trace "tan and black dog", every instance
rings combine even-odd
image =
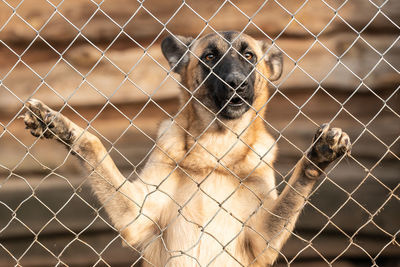
[[[79,157],[90,174],[90,183],[96,195],[105,208],[112,222],[127,242],[141,251],[144,266],[269,266],[275,261],[283,245],[291,233],[297,218],[308,196],[321,173],[331,162],[351,149],[348,135],[337,128],[330,128],[325,124],[318,130],[309,151],[298,163],[289,183],[279,196],[276,190],[273,165],[276,155],[275,141],[267,132],[263,121],[264,111],[268,98],[267,81],[279,78],[282,68],[282,56],[277,50],[266,43],[236,32],[222,32],[208,35],[198,40],[179,36],[169,36],[162,42],[162,50],[173,71],[180,74],[183,87],[180,97],[181,110],[172,120],[165,121],[161,124],[155,148],[137,179],[130,183],[119,171],[98,138],[51,109],[38,100],[29,100],[26,105],[28,110],[24,116],[25,123],[34,136],[56,139],[65,144]]]

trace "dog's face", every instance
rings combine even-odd
[[[196,41],[191,38],[179,36],[168,36],[162,43],[162,50],[172,69],[181,75],[183,85],[192,92],[195,98],[220,118],[230,120],[239,118],[252,106],[255,99],[258,95],[257,90],[260,85],[256,82],[258,75],[264,75],[271,80],[279,78],[282,68],[282,59],[280,52],[263,42],[255,40],[247,35],[234,32],[222,32],[208,35]],[[265,68],[269,69],[263,72]]]

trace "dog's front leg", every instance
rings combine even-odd
[[[331,128],[325,123],[317,132],[314,139],[314,144],[307,156],[303,157],[297,165],[293,174],[289,180],[288,184],[276,200],[272,207],[263,212],[263,215],[258,222],[258,229],[262,232],[264,245],[260,245],[260,237],[258,244],[254,247],[260,250],[253,255],[262,254],[260,258],[264,258],[264,262],[271,264],[275,261],[283,245],[293,230],[296,221],[313,187],[324,170],[330,163],[350,150],[350,140],[347,134],[338,128]],[[265,245],[265,241],[267,241],[267,249],[262,249]]]
[[[130,227],[133,221],[137,219],[139,208],[146,194],[146,186],[139,180],[130,183],[119,171],[105,148],[97,137],[80,127],[61,114],[52,110],[40,101],[32,99],[26,103],[28,111],[22,116],[27,127],[35,137],[53,138],[70,148],[73,154],[79,157],[85,168],[90,173],[89,180],[91,185],[100,202],[102,203],[116,228],[121,231],[124,237],[130,241],[132,235]],[[145,221],[141,226],[145,228]],[[145,234],[142,228],[141,235]],[[141,237],[135,236],[136,239]]]

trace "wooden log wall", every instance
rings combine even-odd
[[[396,0],[382,1],[294,1],[172,1],[152,0],[142,1],[90,1],[78,0],[60,1],[7,1],[0,2],[0,262],[0,266],[55,266],[59,260],[67,266],[104,266],[130,266],[138,259],[135,250],[122,247],[120,238],[108,223],[108,219],[92,195],[79,165],[61,146],[33,138],[24,129],[23,122],[17,119],[23,109],[23,102],[32,97],[40,99],[83,126],[90,124],[90,130],[100,136],[107,147],[113,146],[112,156],[124,174],[134,180],[134,168],[140,169],[153,144],[158,123],[176,112],[179,89],[175,78],[167,75],[169,68],[160,51],[160,42],[168,33],[196,36],[216,30],[241,30],[257,38],[273,40],[284,53],[284,74],[272,87],[266,126],[278,140],[279,156],[276,165],[277,183],[282,181],[307,147],[318,124],[329,121],[347,131],[354,142],[352,156],[334,168],[312,196],[299,221],[296,232],[285,247],[277,266],[329,266],[328,261],[335,266],[395,266],[400,262],[399,231],[400,115],[400,48],[399,44],[400,2]]]

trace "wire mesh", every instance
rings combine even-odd
[[[246,5],[229,0],[210,4],[215,8],[208,12],[199,11],[198,4],[188,1],[178,2],[166,17],[148,1],[137,1],[135,7],[124,20],[110,14],[117,5],[111,2],[90,0],[84,3],[92,8],[81,21],[63,9],[69,1],[44,1],[37,5],[48,9],[47,17],[38,22],[35,14],[26,15],[24,8],[29,0],[15,1],[2,0],[0,27],[1,45],[7,68],[2,68],[0,83],[5,114],[1,120],[0,146],[4,152],[0,162],[1,176],[0,185],[2,218],[0,228],[1,261],[4,266],[136,266],[142,262],[155,266],[136,246],[131,246],[109,220],[103,208],[115,195],[99,204],[88,190],[88,177],[97,171],[82,176],[70,150],[63,153],[62,147],[54,153],[51,142],[43,142],[39,138],[27,139],[28,133],[18,129],[23,123],[16,119],[24,113],[28,99],[39,98],[55,103],[57,112],[66,115],[100,137],[110,154],[121,167],[126,180],[138,180],[154,189],[149,191],[145,199],[157,192],[163,194],[181,210],[190,206],[195,193],[182,205],[160,187],[170,178],[172,172],[164,176],[160,184],[154,185],[142,179],[140,172],[152,152],[162,148],[156,143],[169,131],[168,126],[155,137],[154,128],[148,121],[155,109],[158,116],[174,122],[189,104],[184,102],[177,112],[168,100],[178,93],[172,89],[165,94],[165,87],[181,88],[206,109],[205,105],[196,99],[195,93],[184,87],[164,61],[160,61],[159,42],[162,37],[177,34],[171,29],[184,10],[192,15],[191,19],[199,21],[197,30],[190,30],[195,41],[209,32],[219,34],[220,28],[229,29],[231,21],[213,25],[227,6],[246,21],[237,29],[240,34],[257,32],[257,39],[267,39],[284,54],[286,70],[279,81],[269,83],[271,94],[264,106],[280,109],[266,117],[259,117],[276,139],[271,149],[282,145],[289,158],[271,167],[276,175],[276,187],[280,192],[287,183],[298,159],[307,152],[311,144],[312,133],[323,121],[333,124],[345,121],[347,126],[356,128],[351,134],[354,153],[336,162],[326,172],[305,203],[306,210],[299,220],[300,230],[295,230],[283,251],[279,251],[278,266],[309,266],[310,262],[316,262],[317,266],[338,266],[349,262],[357,266],[394,266],[399,264],[398,216],[394,214],[399,205],[399,104],[399,59],[393,50],[398,52],[399,28],[395,1],[367,1],[360,3],[307,0],[294,6],[281,1],[254,1],[252,12],[245,11]],[[238,144],[245,145],[261,158],[267,157],[270,149],[260,154],[242,140],[251,123],[237,134],[217,115],[195,140],[183,159],[198,145],[219,163],[203,178],[205,182],[221,167],[239,180],[243,179],[223,163],[223,159]],[[243,229],[229,240],[219,240],[206,230],[219,213],[228,213],[234,221],[246,224],[252,214],[243,222],[223,206],[238,189],[222,200],[206,192],[181,164],[165,153],[176,166],[173,170],[185,173],[219,209],[204,225],[183,218],[203,231],[193,246],[186,251],[170,251],[170,265],[175,257],[186,256],[192,258],[194,266],[203,266],[191,251],[206,235],[221,246],[205,266],[212,266],[223,253],[229,254],[238,266],[243,266],[228,249],[230,244],[235,243]],[[222,124],[238,138],[225,153],[217,157],[198,141],[215,120]],[[288,17],[283,26],[273,34],[268,33],[269,26],[259,20],[272,5]],[[343,15],[345,7],[355,4],[355,10],[367,3],[371,15],[358,25]],[[305,17],[314,18],[312,13],[302,14],[317,2],[327,14],[315,28]],[[295,93],[286,92],[284,87],[296,87],[294,80],[300,77],[312,89],[301,95],[301,102],[294,98]],[[315,49],[323,50],[329,62],[317,62],[316,57],[311,58],[321,72],[310,71],[305,62]],[[335,31],[352,35],[348,45],[339,48],[328,43],[331,35],[335,38]],[[58,18],[71,28],[65,34],[73,37],[64,39],[48,29]],[[296,32],[307,36],[300,53],[294,57],[288,45],[301,39]],[[49,53],[56,59],[39,67],[32,63],[32,49],[46,60]],[[314,116],[310,106],[322,99],[330,102],[317,107],[329,110],[328,115]],[[160,74],[149,86],[141,81],[143,64],[151,73]],[[143,15],[156,26],[148,30],[144,23],[134,35],[131,31]],[[282,103],[294,110],[285,120],[267,117],[283,111]],[[372,38],[370,34],[383,29],[389,31],[390,38],[382,49],[376,39],[386,38],[385,31]],[[154,223],[162,234],[154,236],[150,243],[156,242],[168,228],[168,224],[163,228],[150,216],[140,213]],[[355,112],[354,105],[372,105],[365,95],[378,101],[376,107],[365,106],[366,113]],[[371,53],[353,56],[358,60],[352,61],[347,59],[360,44]],[[141,152],[126,149],[126,143],[143,143],[147,144]],[[137,52],[119,53],[122,39],[123,45],[134,46]],[[24,93],[13,87],[21,80],[25,80]],[[352,213],[363,218],[349,225]],[[102,78],[109,74],[117,78],[111,83]],[[357,177],[350,186],[343,176]],[[141,210],[141,205],[134,197],[126,195]],[[54,81],[63,75],[68,76],[54,87]],[[374,26],[379,19],[385,22],[385,27]],[[60,84],[72,88],[67,92],[59,89]],[[138,33],[147,31],[151,37],[141,37]],[[186,134],[191,135],[183,125],[178,125]],[[21,69],[29,71],[30,75],[21,75]],[[135,90],[135,94],[124,95],[128,90]],[[139,220],[138,215],[125,228]],[[329,200],[318,194],[321,189]],[[56,22],[53,31],[61,31]],[[59,72],[60,65],[69,71]],[[18,45],[18,37],[26,41]],[[333,26],[338,23],[343,27],[338,29]],[[100,23],[100,30],[96,30],[96,23]],[[128,248],[121,248],[121,240]],[[385,79],[384,75],[390,76],[389,83]],[[350,91],[339,91],[348,86]],[[268,210],[261,204],[258,209]],[[258,164],[248,175],[257,170]]]

